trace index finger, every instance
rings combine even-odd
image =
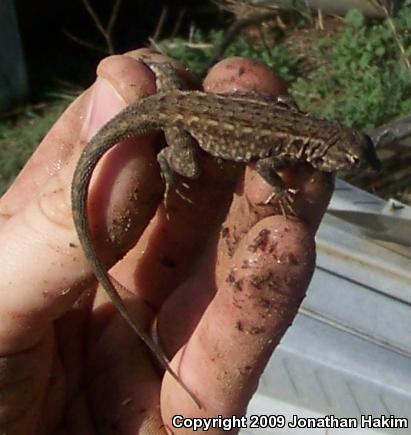
[[[221,230],[218,244],[211,247],[196,275],[178,291],[166,305],[159,326],[162,343],[172,343],[171,348],[176,350],[186,342],[173,361],[179,368],[184,380],[197,393],[205,408],[199,412],[186,398],[177,399],[185,392],[173,387],[167,374],[162,393],[170,408],[164,407],[167,413],[164,417],[170,421],[172,415],[178,413],[187,417],[201,414],[205,416],[243,414],[256,386],[263,369],[275,347],[292,321],[302,300],[314,269],[315,257],[314,234],[327,204],[332,190],[332,183],[328,177],[302,165],[285,174],[302,193],[297,200],[299,219],[280,216],[274,205],[261,205],[271,192],[271,188],[251,167],[247,169],[244,182],[239,185],[229,212]],[[212,71],[223,85],[236,83],[233,77],[244,78],[244,90],[252,84],[257,91],[264,82],[258,74],[258,66],[254,64],[252,71],[261,80],[248,80],[242,60],[227,59],[220,71],[221,63]],[[221,91],[222,87],[213,85]]]

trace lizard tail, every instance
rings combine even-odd
[[[99,132],[87,145],[83,151],[74,172],[71,191],[72,208],[74,224],[82,247],[96,277],[110,297],[113,303],[126,322],[144,343],[153,353],[163,367],[187,393],[198,407],[202,408],[201,403],[195,395],[185,384],[171,367],[169,361],[156,347],[152,339],[134,323],[124,303],[110,279],[103,264],[99,259],[92,242],[87,216],[87,205],[88,191],[93,170],[99,161],[107,151],[120,141],[128,137],[137,135],[135,129],[131,134],[125,123],[121,126],[125,119],[117,121],[117,116],[102,128]],[[143,124],[141,134],[145,133]],[[152,126],[145,128],[152,131]]]

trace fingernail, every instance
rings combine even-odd
[[[128,105],[121,96],[111,84],[106,79],[99,77],[94,84],[88,112],[84,123],[83,138],[88,141],[93,137],[100,128],[118,113]]]

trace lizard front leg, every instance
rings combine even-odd
[[[200,176],[201,170],[198,159],[198,149],[195,141],[187,131],[175,127],[165,129],[165,135],[168,146],[160,151],[157,158],[166,187],[165,190],[164,201],[167,211],[167,205],[171,188],[174,183],[174,173],[191,180],[196,179]],[[176,193],[185,200],[191,203],[192,201],[176,188]]]
[[[201,172],[200,166],[198,160],[198,151],[196,142],[188,132],[178,127],[169,127],[163,129],[165,136],[167,147],[160,151],[157,158],[165,185],[164,203],[167,211],[167,206],[170,192],[174,182],[174,172],[188,179],[195,179],[199,177]],[[187,84],[177,72],[174,66],[166,63],[146,62],[146,65],[152,70],[156,77],[157,92],[162,92],[171,91],[177,89],[182,90],[187,88]],[[176,193],[185,200],[191,203],[192,201],[180,191],[176,188]]]

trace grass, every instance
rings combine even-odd
[[[56,100],[43,105],[35,107],[29,106],[24,109],[24,111],[16,115],[10,116],[0,121],[0,195],[5,191],[7,187],[24,165],[33,150],[39,143],[61,113],[67,105],[67,101],[61,100]]]
[[[346,125],[361,129],[369,129],[397,116],[411,114],[411,72],[404,60],[387,22],[367,25],[359,12],[354,10],[346,16],[345,27],[336,35],[317,42],[315,49],[320,57],[327,60],[323,65],[316,69],[306,78],[298,77],[290,89],[304,109],[328,118],[341,120]],[[394,21],[398,32],[402,37],[404,46],[408,47],[407,56],[411,56],[411,35],[408,30],[411,26],[411,6],[403,9]]]

